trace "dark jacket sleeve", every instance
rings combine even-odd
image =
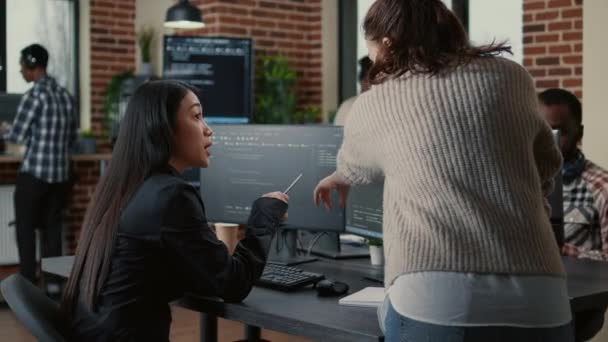
[[[268,198],[260,198],[253,204],[245,237],[236,248],[235,253],[231,256],[226,247],[209,227],[206,220],[203,203],[197,191],[189,185],[184,184],[179,186],[169,203],[161,231],[161,244],[167,250],[170,264],[178,274],[176,281],[184,282],[180,287],[185,291],[207,296],[217,296],[227,301],[236,302],[243,300],[250,292],[254,282],[260,277],[264,267],[271,240],[282,217],[287,209],[287,204],[279,200]]]

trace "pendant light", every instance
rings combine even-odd
[[[179,2],[168,9],[166,15],[164,26],[168,28],[179,29],[196,29],[204,27],[205,25],[202,19],[202,15],[201,11],[187,0],[179,0]]]

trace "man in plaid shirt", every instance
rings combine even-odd
[[[40,229],[42,240],[42,256],[57,256],[62,254],[61,240],[62,212],[67,203],[70,189],[69,172],[69,153],[77,137],[77,121],[73,100],[70,94],[45,72],[49,57],[47,49],[35,43],[21,50],[21,73],[27,82],[34,82],[33,87],[23,95],[11,129],[5,136],[6,141],[26,145],[26,152],[17,177],[14,201],[17,239],[20,261],[20,273],[33,282],[36,283],[36,250],[35,229]],[[54,293],[59,291],[58,284],[47,284],[47,291]]]
[[[608,261],[608,172],[586,158],[579,148],[583,136],[582,113],[581,103],[575,95],[563,89],[550,89],[539,94],[540,106],[541,111],[551,126],[555,129],[559,129],[561,137],[560,145],[564,160],[564,165],[562,170],[563,182],[564,231],[565,243],[561,254],[574,257]],[[577,341],[590,339],[602,327],[605,309],[589,311],[575,316]]]

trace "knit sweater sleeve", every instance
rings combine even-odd
[[[344,135],[343,142],[337,157],[337,167],[336,172],[339,177],[350,185],[360,185],[380,182],[383,177],[383,171],[381,165],[381,156],[383,149],[380,145],[382,140],[379,134],[383,118],[376,115],[373,109],[374,89],[357,98],[346,121],[344,128]]]

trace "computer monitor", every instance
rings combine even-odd
[[[355,186],[351,187],[348,197],[345,214],[345,232],[354,234],[368,238],[374,238],[378,239],[382,238],[383,193],[383,184],[369,184],[371,185]]]
[[[240,124],[250,122],[253,114],[252,86],[253,82],[253,48],[251,39],[214,37],[164,36],[164,59],[163,78],[168,79],[174,79],[183,81],[199,89],[199,97],[203,105],[205,119],[209,123],[223,123]]]
[[[313,190],[320,180],[335,171],[337,153],[342,141],[342,127],[314,125],[303,126],[283,125],[211,125],[213,131],[210,164],[208,168],[201,170],[201,194],[205,203],[207,216],[210,222],[225,222],[245,224],[249,216],[252,203],[263,194],[275,191],[283,191],[302,173],[301,178],[288,194],[290,198],[288,218],[281,227],[281,234],[290,235],[278,241],[285,240],[291,257],[295,258],[297,246],[297,230],[305,230],[317,232],[341,232],[344,228],[344,210],[337,205],[330,211],[315,207],[313,201]],[[337,204],[337,194],[333,194],[333,199]],[[295,264],[299,261],[289,261],[288,264]]]
[[[9,94],[5,93],[0,95],[0,122],[6,121],[4,122],[12,123],[17,112],[18,107],[22,98],[22,94]]]
[[[551,210],[551,215],[550,219],[556,240],[560,249],[563,246],[565,237],[564,226],[563,190],[562,173],[560,171],[555,177],[554,184],[554,188],[551,194],[547,197]],[[560,147],[560,134],[559,130],[553,130],[553,134],[554,142]]]
[[[343,209],[336,206],[330,211],[315,207],[313,201],[313,190],[320,180],[335,170],[337,153],[342,141],[342,128],[331,126],[253,125],[211,125],[213,131],[210,164],[208,168],[201,170],[201,194],[206,206],[208,219],[213,222],[246,223],[251,209],[251,204],[262,195],[274,191],[283,191],[301,173],[302,177],[288,194],[290,198],[288,218],[284,227],[322,231],[343,231],[344,221]]]

